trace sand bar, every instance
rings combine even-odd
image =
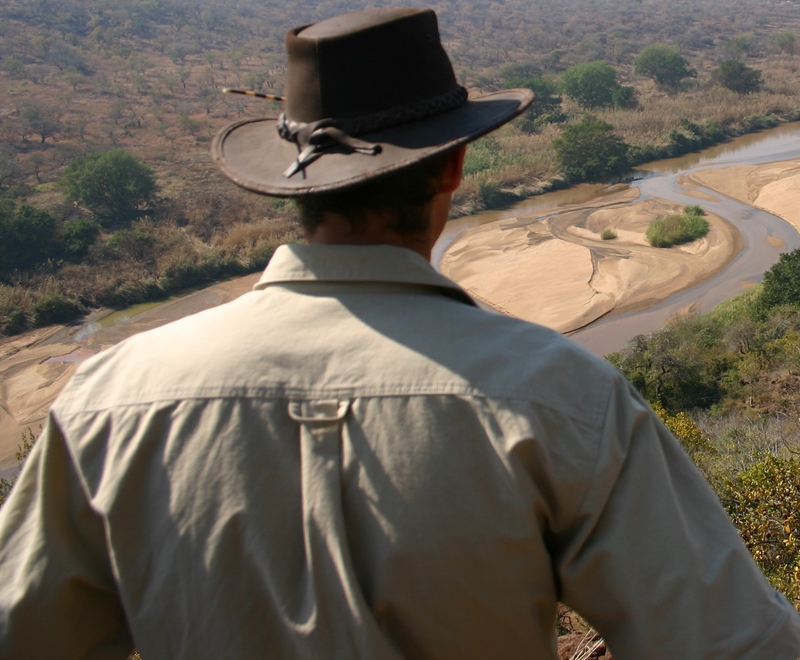
[[[441,271],[466,288],[472,295],[502,312],[565,332],[576,330],[606,314],[645,308],[683,289],[706,280],[724,268],[741,248],[742,239],[738,231],[724,219],[712,214],[707,215],[711,228],[707,236],[695,242],[667,249],[650,247],[644,233],[652,221],[682,211],[681,205],[655,198],[640,199],[637,189],[630,188],[592,202],[494,222],[469,230],[453,242],[442,258]],[[601,232],[611,228],[618,236],[612,240],[602,240]]]

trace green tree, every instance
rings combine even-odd
[[[567,125],[560,138],[553,141],[560,165],[569,176],[581,180],[599,180],[627,172],[630,168],[628,157],[629,146],[615,133],[611,125],[601,120],[593,118],[585,118],[580,122]]]
[[[68,223],[63,227],[61,233],[61,240],[63,247],[63,254],[68,259],[77,260],[84,256],[88,250],[96,241],[99,236],[101,229],[100,225],[96,222],[89,219],[82,218]]]
[[[730,59],[722,62],[719,67],[712,72],[712,80],[718,84],[740,94],[747,94],[759,91],[763,83],[761,75],[761,71],[745,65],[737,60]]]
[[[128,221],[145,213],[144,209],[152,202],[157,191],[154,171],[137,157],[124,149],[115,149],[107,152],[87,154],[71,162],[62,176],[60,182],[67,200],[81,204],[90,210],[105,224],[111,224]]]
[[[758,301],[761,308],[768,309],[782,305],[800,305],[800,248],[791,252],[781,254],[778,261],[765,273]]]
[[[656,44],[643,49],[635,61],[635,70],[637,74],[646,76],[655,80],[658,84],[673,90],[677,88],[683,79],[697,76],[697,70],[688,67],[688,62],[672,46]]]
[[[513,88],[528,88],[535,93],[534,101],[522,118],[522,129],[526,132],[534,132],[538,127],[548,123],[556,123],[566,121],[566,114],[561,110],[562,97],[557,95],[558,85],[556,81],[548,77],[534,75],[525,77],[513,77],[505,79],[505,86]]]
[[[56,255],[54,238],[56,219],[45,211],[23,204],[17,208],[10,200],[3,200],[0,204],[0,273],[7,273],[15,269],[28,269]]]
[[[566,70],[561,77],[561,88],[565,94],[587,109],[610,107],[614,104],[613,94],[620,86],[617,80],[617,71],[604,61],[595,61],[576,65]]]

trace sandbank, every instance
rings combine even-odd
[[[756,165],[741,165],[704,170],[692,174],[689,178],[720,193],[766,211],[783,219],[800,232],[800,159]]]
[[[657,198],[640,199],[638,190],[631,188],[591,202],[494,222],[469,230],[454,241],[442,257],[441,270],[479,300],[504,313],[544,325],[565,333],[579,329],[606,314],[645,308],[683,289],[706,280],[724,268],[742,247],[742,239],[738,231],[722,217],[707,214],[711,228],[707,236],[692,243],[666,249],[650,247],[644,233],[653,220],[682,211],[681,205]],[[603,241],[600,235],[606,229],[615,230],[617,238]]]

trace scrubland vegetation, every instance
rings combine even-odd
[[[782,256],[760,285],[705,314],[675,319],[659,332],[634,338],[624,350],[609,357],[655,408],[687,450],[716,491],[752,553],[774,585],[800,605],[800,397],[800,250]]]
[[[296,238],[292,205],[255,197],[234,189],[214,168],[208,156],[209,139],[223,124],[243,117],[278,113],[278,104],[219,94],[220,87],[233,86],[280,94],[284,83],[283,35],[291,27],[364,6],[352,0],[316,4],[213,0],[101,0],[88,5],[77,0],[7,1],[0,10],[0,196],[12,203],[3,207],[4,233],[22,242],[50,227],[49,239],[37,249],[16,257],[0,256],[0,335],[71,317],[98,305],[118,306],[164,295],[175,288],[262,267],[278,242]],[[468,213],[581,180],[621,176],[636,163],[684,153],[736,135],[800,117],[797,40],[800,16],[779,0],[757,0],[659,3],[654,0],[564,0],[509,0],[497,5],[446,0],[436,3],[443,40],[454,61],[457,77],[475,94],[510,86],[528,86],[538,98],[526,115],[472,146],[467,159],[465,181],[455,197],[454,215]],[[70,178],[105,153],[125,149],[154,174],[155,188],[133,214],[102,208],[71,191]]]

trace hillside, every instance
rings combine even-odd
[[[97,306],[118,306],[166,296],[172,291],[204,281],[262,268],[277,243],[297,239],[292,205],[240,192],[215,170],[208,155],[210,137],[226,123],[244,117],[278,113],[278,103],[220,94],[221,87],[230,86],[281,94],[284,74],[283,36],[290,27],[366,6],[357,2],[324,2],[312,9],[299,3],[166,0],[99,0],[88,5],[75,0],[7,1],[0,8],[0,199],[0,225],[16,223],[17,238],[32,253],[28,261],[0,263],[0,335],[67,319]],[[597,60],[609,62],[625,89],[631,89],[630,109],[598,108],[591,113],[609,124],[630,148],[630,163],[683,152],[735,134],[800,116],[794,31],[800,31],[800,16],[791,2],[685,2],[570,0],[564,2],[511,0],[488,4],[451,1],[437,3],[444,43],[452,55],[458,78],[475,94],[509,84],[532,84],[539,92],[541,107],[470,149],[464,183],[456,196],[454,213],[463,214],[565,184],[576,177],[560,160],[553,143],[567,125],[587,115],[577,102],[557,92],[557,78],[575,64]],[[68,165],[81,157],[117,148],[128,150],[154,171],[159,196],[132,221],[105,222],[99,227],[69,224],[94,218],[88,209],[67,202],[58,183]],[[670,90],[635,72],[636,54],[654,43],[672,44],[695,70],[697,76]],[[716,85],[712,75],[719,63],[731,57],[763,72],[763,88],[755,93],[740,94]],[[25,204],[44,211],[37,234],[29,228],[31,211],[19,212]]]

